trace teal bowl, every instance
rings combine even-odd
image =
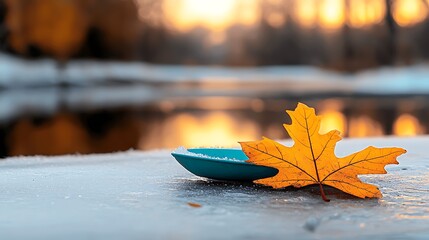
[[[217,180],[238,181],[251,181],[264,178],[271,177],[277,174],[278,170],[270,167],[260,166],[246,162],[248,159],[244,152],[238,149],[212,148],[195,148],[193,149],[187,149],[188,152],[182,151],[172,152],[172,156],[186,169],[190,172],[198,176]]]

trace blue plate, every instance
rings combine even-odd
[[[271,177],[277,174],[278,170],[270,167],[260,166],[245,162],[248,159],[244,152],[238,149],[212,148],[196,148],[187,150],[192,154],[187,153],[175,152],[172,153],[173,157],[186,169],[192,173],[198,176],[219,180],[240,181],[251,181],[264,178]]]

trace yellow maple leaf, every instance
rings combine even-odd
[[[325,134],[319,134],[321,117],[316,115],[314,108],[310,108],[304,104],[299,103],[295,111],[286,111],[290,116],[292,120],[292,125],[283,124],[286,130],[294,141],[293,147],[287,147],[267,138],[259,141],[245,142],[240,143],[244,152],[249,158],[248,162],[258,165],[268,166],[276,168],[279,170],[278,174],[272,177],[254,181],[257,183],[278,188],[282,188],[290,186],[299,187],[315,184],[319,185],[323,200],[329,201],[325,195],[322,185],[327,185],[338,189],[342,191],[361,198],[378,198],[382,196],[380,191],[376,186],[362,182],[357,175],[366,174],[382,174],[386,173],[384,167],[388,164],[398,164],[396,158],[407,151],[401,148],[377,148],[371,146],[363,150],[342,158],[335,157],[334,150],[337,142],[341,140],[339,131],[333,130]]]

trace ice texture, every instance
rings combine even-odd
[[[213,181],[192,175],[177,163],[167,150],[143,152],[131,151],[108,154],[85,155],[17,157],[0,160],[0,239],[104,239],[320,239],[427,239],[429,235],[429,159],[426,149],[429,143],[429,137],[410,138],[373,138],[344,140],[338,143],[336,154],[342,156],[360,150],[369,145],[380,147],[397,146],[407,149],[408,153],[399,157],[400,165],[388,165],[388,174],[361,176],[366,181],[379,186],[384,196],[380,199],[358,199],[330,188],[325,188],[331,203],[325,203],[320,197],[317,186],[298,189],[290,188],[278,190],[249,183]],[[202,204],[201,208],[189,207],[188,202]],[[289,146],[291,141],[284,141]]]

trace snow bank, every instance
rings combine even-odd
[[[309,66],[276,66],[243,68],[200,66],[158,65],[136,62],[105,62],[86,60],[72,60],[60,67],[56,62],[47,59],[37,60],[26,60],[3,54],[0,54],[0,86],[5,88],[35,86],[54,86],[65,84],[74,86],[105,85],[110,82],[172,84],[197,84],[198,87],[211,86],[218,84],[229,84],[236,87],[244,87],[248,85],[271,89],[273,91],[313,93],[336,92],[370,94],[416,94],[429,93],[429,82],[426,78],[429,74],[429,67],[425,64],[405,67],[388,67],[366,71],[352,75],[343,74],[324,70]]]

